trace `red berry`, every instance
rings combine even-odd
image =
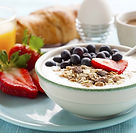
[[[44,91],[41,87],[39,83],[39,79],[35,71],[35,69],[33,69],[30,73],[31,76],[34,83],[37,87],[38,91],[42,93],[46,93]]]
[[[18,96],[30,98],[35,98],[37,96],[38,92],[37,87],[35,86],[29,73],[26,69],[22,68],[11,68],[10,70],[6,71],[0,72],[0,88],[4,93],[15,96]]]
[[[109,59],[95,58],[93,58],[91,62],[92,66],[95,68],[103,69],[107,71],[113,71],[118,73],[119,74],[123,73],[123,72],[126,68],[128,66],[128,62],[124,60],[121,60],[117,62]]]
[[[36,61],[37,61],[40,56],[40,54],[36,51],[29,48],[29,46],[25,46],[21,44],[17,44],[12,48],[10,49],[9,54],[9,58],[10,58],[12,54],[18,51],[19,51],[19,55],[22,55],[27,53],[28,54],[31,56],[27,64],[27,68],[25,68],[29,70],[29,71],[33,69],[35,66]]]

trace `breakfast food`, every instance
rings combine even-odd
[[[34,98],[37,96],[38,92],[37,88],[33,82],[32,83],[32,79],[29,73],[26,69],[22,68],[13,68],[7,71],[1,72],[0,73],[0,81],[1,85],[0,86],[0,90],[5,93],[9,95],[19,96],[23,97]]]
[[[8,53],[10,49],[15,43],[16,31],[15,21],[8,21],[5,19],[0,18],[0,24],[1,22],[0,29],[1,29],[0,32],[0,50],[6,50]]]
[[[126,68],[128,64],[128,62],[124,60],[116,61],[111,60],[107,59],[109,60],[105,59],[107,60],[99,58],[95,58],[93,59],[92,59],[91,63],[94,68],[98,68],[108,71],[113,71],[118,73],[119,74],[123,73]]]
[[[41,37],[43,40],[45,45],[48,44],[57,44],[59,43],[64,44],[76,38],[80,38],[79,37],[76,30],[75,21],[76,15],[77,17],[76,9],[74,9],[66,7],[61,7],[57,6],[59,7],[50,7],[36,11],[27,16],[23,17],[17,19],[17,23],[16,42],[18,43],[22,43],[22,41],[25,29],[27,29],[29,33],[30,34]]]
[[[38,37],[30,35],[30,37],[27,33],[27,30],[24,35],[25,36],[23,40],[24,40],[23,43],[24,44],[19,44],[13,45],[15,46],[11,48],[9,52],[9,58],[11,58],[17,51],[19,55],[26,55],[26,54],[30,57],[28,61],[26,63],[24,67],[25,68],[29,71],[31,77],[39,92],[44,93],[45,93],[41,87],[40,86],[38,77],[34,69],[35,65],[36,62],[41,55],[40,49],[44,44],[43,45],[43,40],[42,40]],[[24,61],[22,58],[22,62]]]
[[[19,55],[27,54],[26,53],[30,55],[30,58],[28,62],[27,63],[27,68],[29,71],[33,69],[34,69],[35,65],[36,62],[39,57],[40,57],[41,53],[39,51],[40,48],[44,45],[42,40],[39,38],[35,36],[31,36],[31,38],[29,40],[29,44],[27,44],[27,39],[25,43],[24,41],[24,44],[17,44],[12,47],[9,52],[9,57],[11,57],[14,53],[18,51],[19,53]]]
[[[36,97],[38,94],[38,92],[42,93],[46,94],[45,93],[42,88],[41,88],[39,83],[39,79],[34,69],[36,61],[40,57],[41,53],[40,54],[40,49],[43,45],[43,41],[38,37],[31,35],[30,37],[25,31],[25,37],[23,40],[23,44],[17,44],[13,46],[10,50],[8,54],[7,53],[6,51],[2,50],[0,52],[0,90],[5,93],[9,95],[25,97],[30,98],[36,98]]]
[[[30,71],[30,74],[33,81],[37,88],[39,92],[44,93],[45,93],[43,89],[41,87],[39,83],[39,79],[35,71],[35,69],[34,69]]]
[[[97,86],[103,86],[109,84],[115,84],[120,83],[121,80],[125,78],[124,77],[119,75],[115,72],[111,71],[112,72],[108,72],[101,69],[95,69],[91,67],[85,66],[87,65],[82,65],[80,66],[70,66],[66,67],[63,71],[62,69],[61,72],[60,76],[64,78],[66,78],[71,81],[74,82],[76,82],[86,87]]]
[[[104,64],[108,66],[109,66],[109,72],[110,70],[110,66],[112,66],[115,68],[118,66],[121,70],[123,72],[127,65],[126,61],[122,60],[123,56],[120,54],[119,50],[115,49],[111,49],[110,46],[106,46],[106,45],[100,47],[100,48],[97,53],[97,51],[95,45],[90,44],[86,47],[74,47],[69,50],[65,50],[61,52],[60,56],[56,57],[53,57],[53,61],[48,61],[46,62],[46,66],[56,66],[56,63],[54,62],[60,63],[60,67],[63,69],[64,68],[66,68],[66,66],[75,65],[84,65],[89,66],[93,65],[93,67],[98,67],[97,63],[98,64],[101,64],[102,69],[104,69],[104,65],[103,67],[102,64],[106,63],[108,64]],[[123,66],[124,64],[125,68],[121,66]],[[103,60],[101,59],[98,58],[103,58]],[[65,67],[63,67],[64,65],[65,63]],[[106,70],[108,71],[107,68]],[[114,71],[113,69],[112,71]],[[105,62],[106,61],[108,62]],[[115,62],[116,61],[118,62]]]
[[[5,51],[1,51],[0,54],[0,60],[1,64],[0,71],[0,90],[7,94],[17,96],[32,98],[35,98],[37,96],[38,92],[37,88],[33,82],[31,77],[27,69],[22,68],[25,67],[27,62],[30,58],[31,57],[27,54],[22,55],[20,56],[18,52],[14,53],[11,57],[9,61],[8,58],[8,56],[6,52]]]
[[[123,83],[126,76],[129,77],[129,73],[125,74],[123,73],[127,67],[128,66],[128,62],[127,61],[123,59],[123,55],[121,53],[118,49],[113,49],[112,50],[110,46],[103,45],[98,49],[96,49],[95,45],[90,44],[85,47],[76,47],[69,49],[64,50],[58,55],[46,61],[45,65],[47,70],[45,71],[51,71],[47,68],[51,67],[55,69],[52,70],[61,77],[65,78],[73,82],[79,83],[80,84],[86,87],[98,86],[113,85],[117,85]]]

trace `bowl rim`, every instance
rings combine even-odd
[[[40,57],[37,61],[35,66],[35,70],[37,74],[40,78],[45,81],[53,84],[60,87],[63,87],[74,90],[86,91],[95,92],[103,92],[116,91],[121,90],[132,89],[136,87],[136,83],[131,84],[124,86],[120,86],[113,88],[114,87],[104,89],[104,88],[102,89],[98,87],[96,90],[96,88],[92,89],[88,88],[75,87],[62,84],[54,82],[50,80],[43,75],[41,71],[39,71],[40,69],[38,71],[38,67],[39,69],[42,63],[43,60],[44,62],[44,58],[45,56],[50,54],[51,53],[58,52],[56,51],[62,50],[66,48],[70,48],[74,45],[71,44],[67,46],[63,46],[50,51],[47,53],[46,53]],[[131,49],[130,47],[126,46],[112,44],[100,43],[91,43],[91,44],[94,44],[99,46],[102,45],[116,46],[122,48],[129,49],[127,50]],[[74,44],[75,47],[75,45],[78,46],[82,46],[86,44],[86,45],[89,44],[90,44],[90,43],[77,43],[79,44]]]

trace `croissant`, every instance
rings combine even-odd
[[[17,43],[21,43],[22,41],[25,29],[27,29],[29,34],[32,34],[38,36],[42,38],[44,42],[44,44],[55,44],[59,43],[64,44],[76,38],[79,38],[78,34],[76,30],[75,21],[77,15],[77,11],[78,10],[67,7],[47,7],[49,8],[42,9],[31,13],[30,15],[22,17],[17,19],[17,24],[16,37],[16,41]]]

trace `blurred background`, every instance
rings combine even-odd
[[[79,5],[81,4],[83,0],[0,0],[0,6],[7,6],[13,8],[16,12],[17,17],[21,16],[25,16],[29,14],[29,13],[45,7],[56,5]],[[110,6],[112,10],[114,15],[118,15],[116,14],[124,12],[132,11],[136,10],[136,0],[106,0],[108,1]],[[113,25],[110,36],[107,40],[108,43],[119,44],[119,43],[116,30],[115,25]]]
[[[54,5],[66,5],[75,4],[79,4],[83,1],[81,0],[0,0],[0,6],[8,6],[14,8],[16,10],[17,16],[27,15],[28,13],[36,10],[40,8],[45,8],[43,7]],[[121,12],[130,11],[136,10],[136,4],[135,0],[108,0],[115,15],[116,14]]]

